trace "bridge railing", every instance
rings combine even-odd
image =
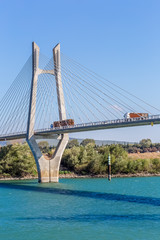
[[[5,137],[3,138],[7,137],[19,135],[26,135],[26,131],[22,131],[22,132],[13,133],[5,134],[0,134],[0,137],[2,138]]]
[[[90,126],[103,125],[110,124],[125,123],[130,122],[143,121],[155,119],[160,119],[160,115],[159,114],[157,115],[152,115],[148,117],[135,118],[131,118],[125,119],[126,118],[121,119],[111,120],[102,121],[94,122],[85,123],[72,125],[63,126],[50,128],[46,128],[34,131],[37,132],[41,132],[53,130],[57,130],[73,128],[77,128]]]

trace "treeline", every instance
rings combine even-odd
[[[114,145],[96,146],[94,139],[85,139],[79,144],[77,140],[73,140],[69,142],[65,151],[62,158],[61,167],[60,171],[64,169],[67,171],[73,172],[77,174],[84,175],[88,175],[107,174],[107,169],[108,155],[110,154],[111,158],[112,168],[112,174],[123,174],[150,173],[160,173],[160,159],[136,159],[136,160],[129,158],[128,152],[129,152],[131,146],[119,145]],[[35,161],[29,148],[25,142],[24,144],[16,144],[3,147],[0,148],[0,177],[16,177],[37,176],[37,171]],[[38,144],[44,154],[49,158],[53,153],[55,148],[53,147],[51,148],[47,142],[43,141]],[[151,144],[148,139],[146,139],[141,141],[139,149],[143,149],[142,146],[144,147],[151,148]]]
[[[127,146],[117,145],[96,146],[94,140],[85,139],[80,145],[74,139],[69,143],[63,155],[62,161],[62,165],[69,170],[74,172],[78,174],[89,174],[93,175],[100,174],[106,174],[108,166],[107,167],[108,156],[109,152],[111,156],[112,170],[112,174],[128,174],[133,173],[131,174],[142,173],[160,173],[160,159],[137,159],[135,160],[128,157],[128,154],[125,148],[127,149]]]
[[[135,144],[119,145],[123,147],[126,152],[131,153],[137,153],[154,152],[160,152],[160,143],[152,143],[150,139],[142,139],[139,143]],[[71,148],[75,146],[77,147],[80,146],[85,146],[90,143],[92,143],[95,147],[95,140],[91,139],[85,139],[79,144],[78,140],[76,139],[74,139],[68,142],[67,148]],[[47,153],[50,155],[52,154],[52,150],[54,147],[49,146],[48,142],[44,141],[40,141],[42,142],[39,142],[39,146],[41,150],[43,153]],[[111,145],[114,146],[114,144]],[[107,144],[106,146],[108,146]]]
[[[138,153],[153,152],[160,152],[160,143],[152,143],[150,139],[143,139],[138,143],[140,144],[131,144],[123,145],[123,148],[129,153]]]

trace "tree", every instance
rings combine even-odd
[[[87,145],[91,143],[91,145],[92,143],[94,147],[95,145],[95,140],[93,139],[84,139],[81,143],[81,145],[85,147]]]
[[[70,140],[68,143],[66,148],[71,148],[75,146],[78,147],[79,145],[79,143],[77,139],[72,139],[74,140]]]
[[[81,146],[80,149],[79,160],[80,164],[84,164],[88,162],[88,160],[87,151],[85,147]]]
[[[149,148],[152,143],[153,142],[149,139],[143,139],[140,141],[140,145],[144,148]]]
[[[27,144],[26,143],[24,144],[16,144],[8,146],[1,148],[0,155],[0,172],[2,176],[5,175],[11,176],[14,177],[23,177],[28,175],[36,175],[36,165],[32,154]]]
[[[157,148],[156,147],[152,147],[152,152],[156,152],[157,150]]]
[[[65,150],[63,155],[62,158],[62,164],[63,166],[68,168],[70,170],[75,170],[77,164],[78,166],[79,162],[79,157],[80,149],[79,147],[75,147],[75,146],[71,149],[67,149]]]
[[[45,153],[49,152],[50,148],[49,147],[49,143],[46,141],[40,141],[38,144],[39,147],[42,152]]]

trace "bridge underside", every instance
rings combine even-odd
[[[26,133],[22,133],[22,134],[13,135],[9,135],[3,136],[1,137],[0,135],[0,141],[8,141],[22,139],[26,139]],[[55,134],[51,133],[53,134],[35,134],[35,138],[38,139],[59,139],[60,135],[59,134]]]

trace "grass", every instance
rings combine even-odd
[[[128,154],[128,158],[129,157],[132,159],[156,159],[154,158],[160,159],[160,152],[148,152],[144,153],[134,153]]]

